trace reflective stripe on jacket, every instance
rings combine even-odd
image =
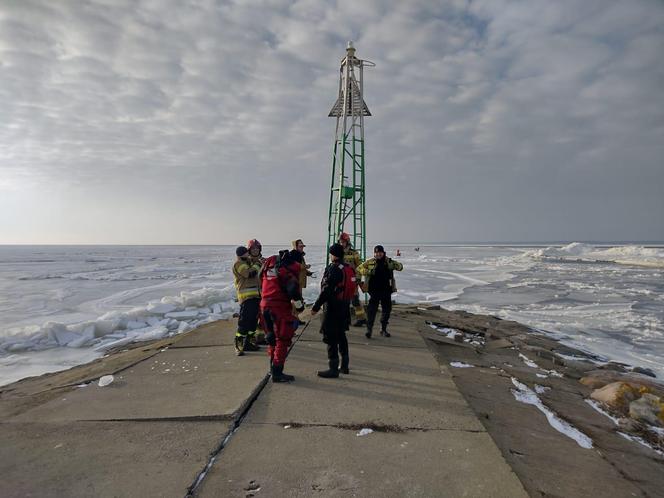
[[[371,258],[358,266],[357,273],[363,277],[365,282],[364,288],[368,289],[371,276],[375,273],[377,262],[376,258]],[[399,262],[385,256],[387,267],[390,272],[390,277],[392,289],[392,292],[396,292],[397,289],[393,273],[395,271],[403,271],[403,265]]]
[[[360,265],[362,263],[361,258],[358,251],[354,250],[352,247],[348,246],[344,251],[344,263],[350,265],[353,269],[357,269]]]

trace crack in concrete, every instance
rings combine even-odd
[[[181,416],[171,417],[159,417],[137,418],[117,418],[97,420],[95,419],[86,419],[78,420],[75,422],[92,422],[96,423],[111,422],[196,422],[219,421],[230,421],[236,418],[232,415],[220,414],[218,415]]]
[[[195,479],[187,489],[187,493],[184,498],[193,498],[205,478],[207,474],[234,434],[240,427],[255,402],[268,383],[271,374],[267,373],[264,377],[254,389],[248,398],[236,413],[237,414],[233,419],[233,425],[210,455],[208,461],[203,469],[197,474]],[[295,346],[308,327],[310,322],[308,321],[297,338],[292,344],[287,353],[289,353]]]
[[[385,433],[427,432],[454,432],[477,433],[486,433],[486,430],[474,429],[442,428],[431,428],[421,427],[401,426],[394,424],[381,424],[373,422],[346,424],[320,423],[292,422],[251,422],[250,425],[277,426],[284,427],[288,426],[292,429],[325,427],[356,431],[366,428],[372,429],[374,432]]]

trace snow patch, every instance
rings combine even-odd
[[[584,448],[589,449],[593,447],[592,440],[569,423],[563,420],[545,405],[541,401],[535,392],[512,376],[512,382],[516,389],[512,389],[511,391],[516,400],[525,404],[533,405],[545,415],[550,425],[559,432],[572,439],[580,446]]]
[[[98,382],[99,387],[105,387],[111,384],[114,380],[114,376],[112,375],[105,375],[100,378]]]
[[[659,450],[653,447],[646,441],[640,437],[621,432],[622,431],[617,431],[618,434],[622,436],[622,437],[631,441],[636,442],[650,449],[661,456],[664,456],[664,451]]]
[[[451,366],[455,368],[471,368],[476,367],[473,365],[461,362],[455,361],[452,362],[450,362],[450,366]]]
[[[605,416],[613,421],[615,425],[619,425],[619,419],[611,415],[610,413],[603,409],[602,405],[598,402],[594,400],[590,399],[585,399],[585,402],[589,405],[596,411],[601,414]]]

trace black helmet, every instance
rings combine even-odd
[[[342,259],[344,258],[344,250],[343,248],[340,244],[336,243],[330,246],[329,251],[330,254],[339,258]]]

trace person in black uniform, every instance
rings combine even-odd
[[[330,248],[331,262],[326,268],[321,283],[321,292],[312,308],[312,317],[324,306],[324,313],[321,328],[323,340],[327,345],[327,349],[329,366],[328,370],[318,371],[318,376],[325,378],[337,378],[340,372],[349,374],[349,354],[346,333],[350,325],[350,300],[342,300],[344,275],[343,266],[344,250],[340,244],[333,244]],[[339,369],[339,355],[341,355],[341,366]]]

